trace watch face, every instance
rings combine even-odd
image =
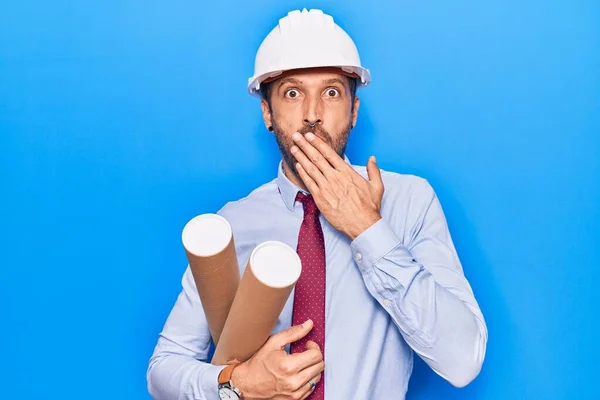
[[[230,388],[226,387],[223,387],[219,388],[219,396],[221,400],[238,400],[239,396]]]

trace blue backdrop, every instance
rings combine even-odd
[[[252,75],[254,55],[263,37],[290,8],[322,8],[354,37],[364,63],[372,70],[373,84],[360,93],[362,103],[358,126],[352,134],[348,156],[360,165],[375,153],[383,169],[422,175],[432,183],[442,202],[463,264],[490,328],[488,350],[481,375],[466,389],[455,389],[418,361],[409,390],[409,399],[453,398],[458,399],[588,399],[600,397],[595,368],[599,355],[597,340],[600,218],[600,4],[596,1],[437,1],[422,2],[346,1],[114,1],[92,2],[22,0],[0,4],[0,375],[2,399],[147,399],[145,371],[158,334],[178,293],[186,261],[180,239],[183,225],[196,214],[217,211],[226,201],[238,199],[276,175],[278,152],[272,136],[263,129],[258,101],[245,93],[247,78]]]

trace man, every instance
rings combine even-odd
[[[218,212],[232,224],[240,267],[244,267],[253,248],[265,240],[279,240],[297,249],[302,263],[302,274],[268,341],[249,361],[225,366],[210,365],[207,358],[211,341],[207,323],[189,267],[183,276],[183,288],[160,336],[148,370],[148,389],[155,399],[273,398],[278,399],[404,399],[412,368],[414,351],[436,372],[458,388],[466,385],[478,375],[486,352],[487,332],[485,322],[456,254],[439,201],[425,179],[380,170],[372,156],[365,167],[352,166],[344,154],[350,131],[356,124],[360,104],[356,89],[369,83],[370,72],[362,67],[354,41],[327,15],[318,10],[290,12],[264,40],[256,56],[254,77],[249,80],[249,92],[261,96],[262,115],[268,130],[274,133],[283,158],[276,179],[258,188],[239,201],[229,203]]]

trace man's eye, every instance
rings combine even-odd
[[[335,89],[332,88],[327,90],[327,95],[330,97],[335,97],[339,96],[339,91],[336,89]]]
[[[289,98],[296,98],[298,95],[299,94],[297,90],[293,89],[289,89],[291,90],[286,91],[285,95]]]

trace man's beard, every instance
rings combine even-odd
[[[335,137],[335,139],[325,130],[319,125],[312,127],[304,125],[298,132],[304,136],[306,133],[311,132],[324,141],[343,159],[352,126],[352,122],[350,119],[347,124]],[[295,143],[290,134],[286,134],[277,123],[278,122],[273,118],[272,125],[276,140],[282,156],[283,160],[288,166],[294,175],[299,178],[299,175],[296,167],[297,159],[291,154],[290,149]]]

